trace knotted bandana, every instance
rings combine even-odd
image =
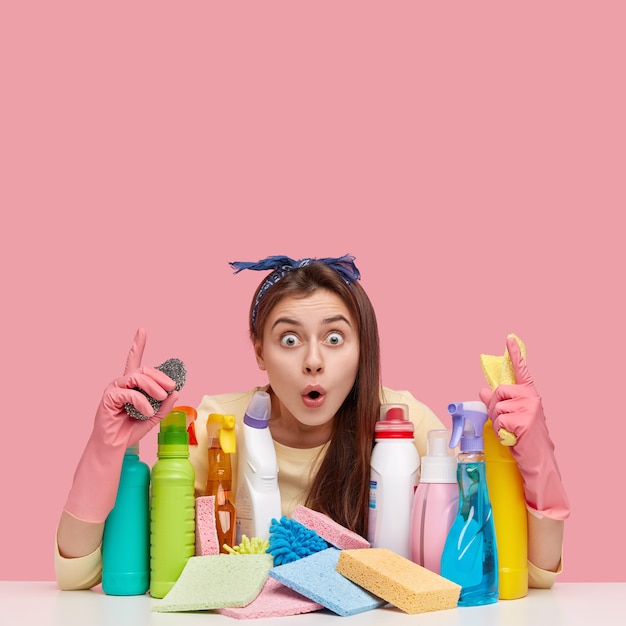
[[[256,325],[256,316],[259,302],[267,290],[287,274],[297,268],[302,267],[314,262],[325,264],[338,272],[347,284],[360,279],[360,273],[354,262],[355,257],[349,254],[334,258],[307,258],[296,260],[286,256],[271,256],[256,262],[229,262],[235,274],[246,269],[261,271],[272,270],[272,273],[268,276],[259,290],[253,307],[252,318],[252,325]]]

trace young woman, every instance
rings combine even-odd
[[[381,387],[378,331],[373,307],[359,283],[360,276],[351,255],[336,258],[292,260],[287,257],[271,257],[257,263],[232,263],[236,272],[246,269],[272,271],[257,288],[250,309],[250,334],[259,367],[267,372],[271,402],[270,428],[276,449],[283,514],[289,515],[298,503],[325,513],[344,526],[366,537],[368,516],[369,464],[374,430],[381,402],[407,403],[415,429],[415,443],[421,456],[426,453],[427,430],[444,427],[438,417],[409,393]],[[134,338],[123,377],[108,385],[96,414],[93,432],[83,453],[58,527],[55,563],[59,587],[66,589],[88,588],[100,582],[103,521],[114,504],[124,450],[144,436],[176,403],[178,397],[172,380],[157,370],[140,365],[146,337],[141,329]],[[539,400],[520,354],[509,345],[516,370],[524,384],[482,393],[494,422],[519,436],[518,448],[528,451],[517,459],[526,481],[529,508],[529,585],[550,588],[560,568],[563,526],[568,508]],[[197,428],[198,446],[192,446],[190,457],[196,471],[196,495],[203,495],[207,477],[207,442],[204,424],[209,413],[235,414],[240,421],[256,388],[243,393],[204,397],[198,409]],[[153,414],[147,399],[134,388],[140,388],[163,403],[156,414],[145,422],[129,419],[123,407],[129,401],[144,415]],[[549,475],[549,487],[535,474],[538,462]]]

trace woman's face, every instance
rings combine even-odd
[[[305,297],[286,296],[279,301],[269,315],[263,328],[262,341],[254,345],[260,366],[267,371],[271,388],[278,400],[280,412],[277,416],[273,405],[272,418],[278,417],[282,424],[279,428],[302,434],[326,432],[330,436],[333,418],[354,384],[357,374],[359,358],[359,339],[356,324],[341,298],[334,293],[326,290],[319,290]]]

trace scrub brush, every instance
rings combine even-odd
[[[154,368],[161,371],[171,378],[176,384],[175,389],[179,392],[186,382],[186,369],[184,363],[180,360],[176,358],[171,358]],[[128,415],[136,419],[143,420],[149,419],[149,416],[145,416],[140,412],[130,403],[125,403],[124,407]],[[162,402],[150,397],[144,390],[137,388],[133,388],[144,394],[153,408],[156,414]]]

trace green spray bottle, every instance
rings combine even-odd
[[[188,434],[186,428],[186,414],[182,411],[171,411],[161,422],[158,437],[157,460],[152,469],[152,481],[150,527],[150,568],[150,595],[161,599],[169,592],[180,575],[188,560],[195,552],[195,500],[194,487],[195,473],[189,458]]]

